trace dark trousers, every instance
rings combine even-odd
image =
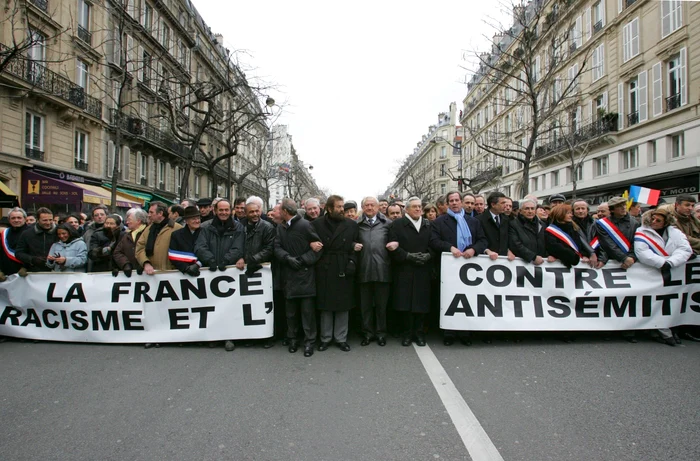
[[[425,314],[421,313],[407,312],[400,312],[403,322],[403,337],[410,337],[416,335],[424,335],[424,328]]]
[[[359,283],[360,295],[360,304],[362,316],[362,322],[363,334],[368,337],[385,337],[387,329],[387,307],[390,289],[390,284],[382,282]]]
[[[278,339],[284,337],[286,333],[286,328],[285,299],[283,290],[274,290],[273,294],[274,312],[273,316],[274,322],[274,337]]]
[[[290,341],[297,341],[298,328],[299,322],[299,316],[301,316],[301,323],[305,335],[304,344],[308,346],[313,346],[316,340],[317,334],[316,318],[315,299],[312,297],[300,298],[286,299],[287,337]]]

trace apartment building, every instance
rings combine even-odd
[[[264,111],[242,72],[231,61],[221,36],[214,35],[189,0],[106,0],[98,3],[81,0],[13,0],[0,16],[0,165],[0,180],[5,187],[0,196],[13,194],[26,209],[49,205],[56,211],[75,211],[97,203],[110,204],[110,184],[116,178],[119,192],[117,206],[137,206],[156,199],[171,202],[190,197],[249,195],[266,193],[254,173],[238,181],[241,172],[250,170],[260,152],[260,141],[268,137]],[[236,156],[214,164],[215,159],[235,150]],[[3,207],[12,203],[0,200]]]
[[[516,199],[522,198],[525,190],[543,199],[556,192],[573,197],[586,198],[593,207],[626,190],[632,184],[661,190],[663,199],[669,201],[681,193],[697,194],[699,186],[700,120],[698,116],[698,76],[691,64],[700,60],[698,24],[700,5],[696,2],[637,0],[566,0],[531,2],[514,11],[514,24],[510,30],[494,36],[494,49],[480,57],[482,63],[472,77],[464,104],[462,123],[468,130],[465,142],[463,176],[477,179],[473,189],[483,192],[499,190]],[[532,59],[513,60],[512,56],[522,56],[523,34],[531,34]],[[528,146],[532,147],[528,182],[524,185],[523,160]],[[533,117],[533,98],[527,99],[528,92],[536,95],[538,122]]]

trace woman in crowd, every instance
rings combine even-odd
[[[428,220],[432,222],[433,221],[438,217],[438,211],[437,207],[433,204],[429,203],[423,207],[423,217]]]
[[[57,236],[59,241],[53,244],[50,249],[47,258],[47,266],[57,272],[84,272],[87,260],[87,247],[83,239],[79,237],[78,233],[71,225],[64,223],[57,228]]]
[[[569,268],[583,262],[595,267],[597,263],[597,257],[582,234],[580,229],[573,221],[573,216],[572,207],[567,204],[561,204],[556,206],[550,211],[549,216],[551,223],[545,230],[545,248],[548,255],[560,261]]]
[[[675,218],[667,207],[663,206],[657,209],[648,211],[642,215],[642,224],[635,234],[634,243],[634,251],[640,263],[656,268],[662,271],[682,265],[692,256],[693,252],[687,238],[675,225]],[[680,345],[680,338],[667,328],[657,330],[662,341],[671,346]]]

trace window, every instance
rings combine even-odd
[[[76,83],[87,92],[88,90],[89,73],[89,69],[88,65],[83,61],[77,58]]]
[[[604,156],[593,160],[594,170],[594,174],[596,177],[603,176],[608,174],[608,156]]]
[[[163,22],[162,40],[162,44],[170,53],[170,28],[164,23]]]
[[[638,156],[638,151],[637,147],[632,147],[621,152],[621,158],[622,162],[621,166],[622,170],[627,170],[639,167]]]
[[[148,3],[144,2],[143,11],[143,25],[146,30],[150,32],[152,27],[153,10],[152,8]]]
[[[636,125],[639,121],[638,102],[638,82],[637,77],[633,79],[628,82],[628,95],[629,103],[628,122],[628,126]]]
[[[580,108],[576,108],[576,109],[571,111],[569,117],[570,115],[570,132],[573,133],[577,131],[580,127]]]
[[[680,54],[677,54],[668,61],[667,68],[668,93],[667,102],[667,110],[669,111],[681,106],[681,87],[683,84],[683,77],[681,69],[681,65]]]
[[[592,61],[592,79],[594,82],[598,80],[604,76],[604,44],[602,44],[593,50]]]
[[[201,180],[200,176],[195,175],[194,178],[194,193],[195,197],[199,197],[200,193],[200,184]],[[279,195],[283,194],[279,190],[280,188],[278,187],[278,195]]]
[[[158,181],[157,187],[162,190],[165,190],[165,164],[162,160],[158,160],[158,166],[157,183]]]
[[[25,128],[25,145],[28,157],[33,158],[32,154],[40,153],[42,158],[39,160],[43,160],[43,151],[44,121],[42,116],[28,112],[26,113]]]
[[[633,58],[639,54],[639,19],[635,18],[629,23],[624,26],[623,31],[623,62],[626,62]]]
[[[139,160],[140,162],[139,169],[140,173],[139,182],[141,185],[146,186],[147,184],[148,168],[148,157],[145,155],[141,155]]]
[[[446,184],[442,183],[440,186],[441,194],[442,195],[446,194]]]
[[[559,171],[553,171],[551,174],[551,186],[554,187],[559,186]]]
[[[593,32],[595,33],[601,30],[605,25],[605,7],[604,0],[601,0],[594,4],[593,9]]]
[[[440,176],[442,177],[446,176],[446,166],[444,163],[440,165]]]
[[[657,163],[657,159],[656,142],[654,141],[649,141],[647,144],[648,158],[648,162],[651,166],[652,165]]]
[[[83,171],[87,171],[88,161],[88,134],[78,130],[75,130],[75,149],[74,164],[75,168]]]
[[[678,134],[670,136],[671,146],[671,158],[674,159],[679,158],[684,156],[684,139],[683,134]]]
[[[598,118],[602,115],[607,112],[607,92],[605,92],[597,97],[595,101],[596,111],[596,117],[599,117]]]
[[[143,51],[142,58],[142,67],[141,71],[142,71],[141,79],[143,83],[147,86],[151,85],[150,84],[152,72],[152,59],[151,55],[147,51]]]
[[[89,31],[90,6],[91,5],[83,0],[78,0],[78,10],[77,14],[78,18],[78,26],[82,28],[87,31]]]
[[[664,38],[680,28],[682,25],[682,4],[680,0],[665,0],[661,2],[662,30],[662,38]]]
[[[441,147],[440,158],[442,158],[443,159],[447,157],[447,148],[444,146]]]
[[[537,191],[538,189],[538,177],[535,177],[531,178],[531,191]]]
[[[179,198],[181,195],[181,189],[182,177],[183,173],[182,169],[177,166],[175,168],[176,189],[177,195]]]
[[[577,181],[582,181],[583,179],[583,170],[582,165],[578,165],[575,169],[575,177]]]
[[[46,39],[44,35],[39,32],[35,30],[31,30],[30,33],[31,46],[27,47],[28,57],[30,61],[40,62],[45,61],[45,45]]]

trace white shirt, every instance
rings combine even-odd
[[[420,231],[421,221],[422,223],[422,218],[418,218],[417,220],[412,219],[407,213],[406,216],[413,224],[418,232]]]

